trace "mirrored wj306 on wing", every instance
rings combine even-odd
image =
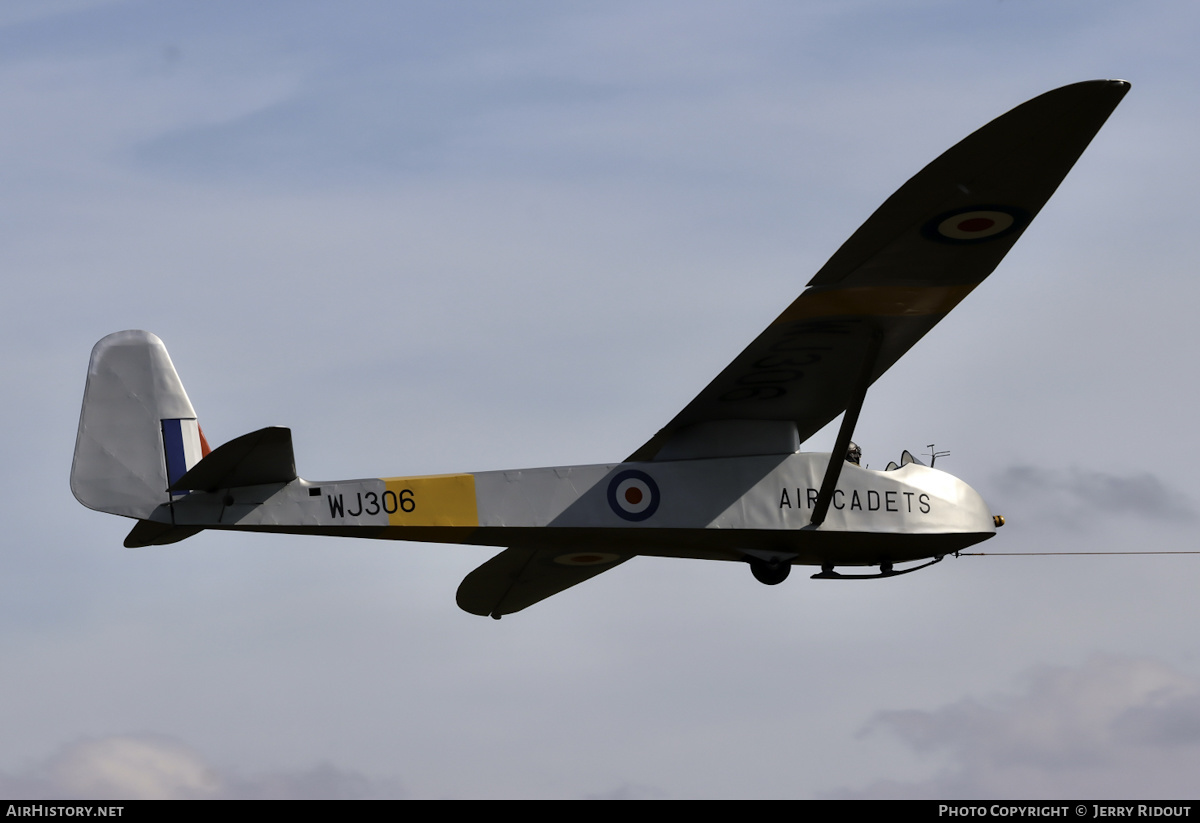
[[[206,529],[309,534],[507,547],[462,580],[457,603],[469,613],[497,617],[518,611],[639,555],[741,562],[763,583],[779,584],[796,564],[819,567],[816,578],[887,578],[933,564],[943,557],[992,537],[1002,521],[965,482],[909,456],[879,472],[862,468],[851,436],[869,386],[999,265],[1129,89],[1124,81],[1096,80],[1049,91],[994,120],[941,155],[900,188],[845,242],[789,307],[663,428],[620,463],[424,476],[311,482],[297,476],[289,428],[264,427],[211,450],[162,340],[146,331],[119,331],[100,340],[92,350],[71,474],[73,494],[87,507],[137,520],[124,545],[134,547],[174,543]],[[802,452],[801,444],[844,412],[833,453]]]

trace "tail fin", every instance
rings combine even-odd
[[[150,332],[132,330],[111,334],[96,343],[91,355],[71,474],[71,489],[77,499],[88,508],[146,521],[154,510],[173,498],[168,488],[209,452],[192,406],[162,341]]]

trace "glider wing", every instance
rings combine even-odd
[[[839,249],[788,308],[664,428],[628,458],[633,461],[789,453],[847,408],[869,365],[868,385],[877,379],[994,269],[1052,194],[1128,90],[1125,81],[1097,80],[1066,86],[1034,98],[984,126],[937,158],[892,195]]]
[[[471,614],[499,618],[523,609],[612,568],[633,555],[598,551],[582,551],[565,554],[561,548],[535,547],[513,547],[500,553],[471,572],[461,583],[457,593],[457,604]]]
[[[631,455],[626,462],[794,453],[802,443],[849,407],[861,403],[863,392],[993,271],[1054,192],[1130,87],[1125,81],[1096,80],[1059,88],[1026,102],[984,126],[941,155],[901,187],[842,245],[792,304],[664,428]],[[517,547],[506,550],[467,575],[458,592],[458,603],[465,611],[497,617],[517,611],[615,566],[611,561],[576,568],[556,562],[561,553],[547,548]]]

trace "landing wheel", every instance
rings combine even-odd
[[[776,585],[783,582],[789,575],[792,565],[786,561],[779,561],[771,562],[752,557],[749,561],[753,576],[760,582],[767,585]]]

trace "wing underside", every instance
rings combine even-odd
[[[610,569],[631,558],[631,554],[600,550],[567,551],[557,547],[510,547],[472,571],[461,583],[457,593],[457,604],[471,614],[499,618],[503,615],[514,613]]]
[[[792,451],[848,407],[869,351],[874,358],[868,382],[874,382],[978,284],[992,272],[1052,194],[1129,88],[1126,82],[1101,80],[1071,85],[1043,94],[989,123],[938,157],[891,196],[839,249],[792,304],[664,428],[628,458],[638,461]],[[872,352],[872,339],[879,336],[879,350]]]

